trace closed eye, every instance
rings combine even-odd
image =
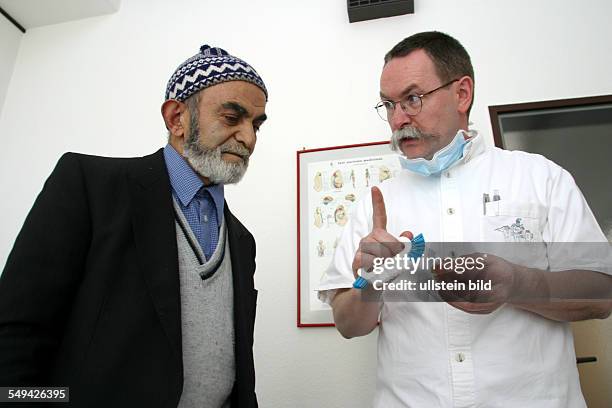
[[[263,122],[257,121],[253,123],[253,127],[255,131],[255,132],[259,132],[261,125],[262,127]]]
[[[234,126],[238,124],[241,118],[239,116],[233,115],[229,115],[227,114],[223,116],[226,123],[230,126]]]

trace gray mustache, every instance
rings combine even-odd
[[[398,141],[400,141],[406,139],[419,139],[424,138],[427,136],[418,129],[413,127],[404,127],[394,132],[394,137],[396,137]]]
[[[248,149],[243,146],[238,144],[239,145],[222,146],[220,150],[221,150],[221,153],[229,153],[234,154],[240,156],[245,159],[248,159],[251,153]]]
[[[391,140],[391,149],[394,151],[399,151],[399,146],[402,141],[408,139],[424,139],[430,136],[422,132],[418,129],[414,127],[410,126],[405,127],[397,130],[393,132]]]

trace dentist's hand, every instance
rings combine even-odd
[[[376,280],[380,280],[384,282],[388,282],[396,278],[402,271],[397,269],[387,270],[380,274],[376,274],[372,272],[375,258],[390,258],[395,256],[406,249],[410,250],[410,242],[402,243],[399,239],[387,232],[386,228],[387,224],[387,218],[385,205],[383,196],[380,190],[376,187],[372,187],[371,192],[372,197],[373,219],[373,226],[372,230],[368,235],[361,239],[359,247],[354,257],[352,265],[353,274],[357,280],[361,268],[361,276],[369,282]],[[409,231],[404,231],[399,235],[409,240],[413,239],[413,234]]]
[[[465,312],[475,314],[489,314],[496,310],[504,304],[510,302],[515,295],[520,275],[515,265],[502,258],[489,254],[477,253],[463,256],[465,258],[480,259],[484,261],[482,268],[475,268],[459,273],[441,268],[434,269],[432,272],[438,281],[455,282],[462,282],[467,290],[445,291],[439,292],[443,300],[452,306]],[[486,290],[480,289],[469,290],[469,283],[490,282],[492,288]]]

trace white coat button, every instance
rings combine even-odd
[[[449,208],[448,207],[447,212],[449,215],[453,215],[455,213],[455,209],[453,208]]]
[[[466,360],[464,359],[466,359],[464,354],[462,353],[458,353],[456,356],[456,361],[458,362],[462,362]]]

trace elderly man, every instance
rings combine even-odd
[[[162,113],[170,137],[167,146],[143,158],[116,159],[66,153],[60,160],[37,199],[17,239],[0,280],[0,386],[69,386],[71,407],[257,407],[252,347],[257,292],[254,288],[255,242],[250,232],[233,216],[224,200],[224,184],[238,182],[246,170],[260,127],[266,119],[267,90],[261,78],[249,64],[219,48],[203,45],[197,54],[180,64],[168,82]]]
[[[401,153],[400,161],[404,169],[398,177],[371,190],[371,195],[358,205],[344,231],[332,264],[321,282],[319,297],[331,304],[337,329],[347,338],[369,334],[380,320],[376,407],[585,407],[578,380],[572,336],[568,321],[608,317],[612,276],[591,270],[548,272],[514,264],[492,255],[483,263],[484,269],[472,277],[486,276],[493,284],[490,291],[439,291],[444,302],[387,301],[387,292],[381,296],[373,279],[364,288],[358,273],[368,275],[376,259],[393,257],[405,248],[398,237],[413,238],[412,231],[422,233],[430,242],[487,242],[504,240],[501,227],[521,223],[534,247],[549,242],[587,242],[606,240],[570,174],[541,156],[486,147],[482,136],[467,127],[474,89],[474,75],[469,56],[458,40],[440,32],[424,32],[402,40],[386,56],[380,82],[379,114],[392,127],[392,147]],[[553,289],[564,290],[569,281],[584,283],[576,298],[585,298],[587,293],[603,302],[524,302],[548,297]],[[457,272],[434,269],[438,283],[462,280]],[[483,193],[492,199],[483,207]]]

